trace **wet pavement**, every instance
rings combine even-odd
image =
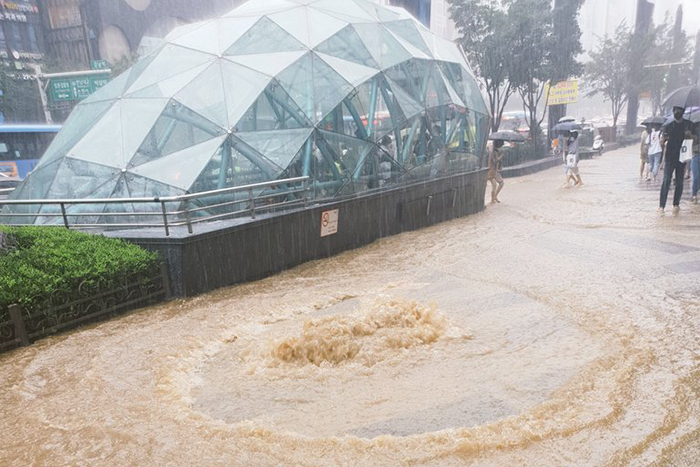
[[[0,428],[5,436],[0,448],[0,465],[217,465],[502,466],[507,465],[696,466],[700,450],[700,206],[690,204],[687,190],[679,214],[657,215],[658,187],[638,180],[638,157],[631,147],[580,163],[584,187],[564,189],[562,167],[507,181],[499,205],[490,205],[484,213],[378,241],[364,248],[309,263],[265,280],[147,309],[0,356]]]

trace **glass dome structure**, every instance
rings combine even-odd
[[[322,198],[351,195],[408,181],[470,171],[480,166],[488,131],[489,113],[463,52],[458,46],[434,35],[402,9],[379,6],[364,0],[251,0],[222,17],[175,28],[157,48],[76,107],[34,171],[12,195],[14,199],[56,199],[152,197],[200,192],[308,174],[313,197]]]

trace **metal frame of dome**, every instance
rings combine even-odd
[[[173,195],[198,192],[308,174],[313,197],[330,197],[355,194],[401,182],[470,171],[479,168],[487,139],[490,116],[478,86],[460,47],[434,35],[402,9],[379,6],[364,0],[251,0],[222,17],[176,28],[167,36],[165,42],[103,88],[78,105],[34,171],[13,194],[12,199],[133,197]]]

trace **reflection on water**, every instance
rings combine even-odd
[[[700,453],[700,252],[700,208],[686,204],[680,216],[658,217],[654,211],[656,193],[634,181],[638,155],[623,150],[580,165],[588,184],[580,190],[560,190],[560,169],[507,182],[501,204],[479,215],[382,240],[370,246],[326,260],[309,263],[273,278],[159,306],[45,341],[0,357],[1,465],[232,465],[237,466],[326,465],[695,465]]]

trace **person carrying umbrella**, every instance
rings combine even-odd
[[[674,119],[666,124],[662,127],[662,134],[661,143],[664,150],[664,176],[660,194],[659,212],[664,212],[666,205],[671,182],[675,171],[675,187],[673,201],[673,208],[675,214],[680,210],[680,201],[682,196],[685,170],[686,166],[684,162],[680,162],[680,157],[685,139],[692,139],[691,123],[683,118],[685,111],[685,107],[677,106],[673,106],[673,113]]]

